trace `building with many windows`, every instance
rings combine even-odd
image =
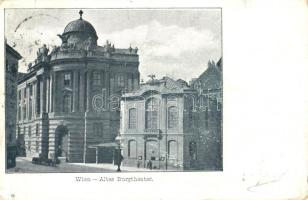
[[[6,168],[10,168],[15,166],[16,162],[15,163],[15,158],[17,153],[16,144],[16,122],[17,88],[18,66],[18,61],[22,58],[20,54],[16,51],[9,45],[5,44],[6,48],[5,49],[6,54],[5,59],[6,57],[5,64],[5,120],[5,125],[6,157]]]
[[[194,80],[190,86],[184,81],[180,79],[176,81],[168,77],[158,80],[153,79],[144,84],[141,84],[139,89],[130,93],[125,94],[122,98],[121,105],[121,138],[124,160],[124,165],[142,167],[147,167],[150,161],[152,164],[152,168],[168,170],[222,170],[222,89],[222,78],[220,68],[213,62],[209,62],[207,70],[198,78]]]
[[[18,110],[17,135],[25,146],[26,156],[39,156],[52,159],[61,157],[70,162],[95,162],[96,151],[88,147],[95,144],[113,142],[118,132],[120,122],[119,101],[123,90],[130,91],[138,89],[139,85],[139,59],[136,48],[118,49],[108,41],[102,47],[97,44],[98,36],[93,26],[87,21],[82,18],[82,11],[80,11],[80,18],[69,23],[62,34],[58,35],[62,41],[62,45],[50,50],[45,45],[37,50],[37,59],[28,68],[27,73],[20,78],[18,84]],[[104,151],[99,154],[104,156]]]

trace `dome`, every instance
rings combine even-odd
[[[95,36],[96,40],[98,38],[95,30],[93,26],[87,21],[81,18],[77,20],[71,22],[66,26],[62,35],[64,35],[75,32],[81,32],[90,34]]]

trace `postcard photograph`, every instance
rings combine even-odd
[[[5,9],[5,109],[6,173],[61,173],[148,172],[223,171],[223,66],[222,43],[222,8],[162,9]]]

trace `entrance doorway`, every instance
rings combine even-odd
[[[68,131],[66,127],[62,125],[60,126],[58,126],[55,132],[55,137],[56,135],[55,142],[55,153],[57,158],[60,157],[64,157],[66,161],[68,158]]]

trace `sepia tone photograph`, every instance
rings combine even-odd
[[[62,173],[145,172],[223,171],[223,67],[222,44],[222,8],[197,8],[195,9],[5,9],[5,109],[6,173]]]

